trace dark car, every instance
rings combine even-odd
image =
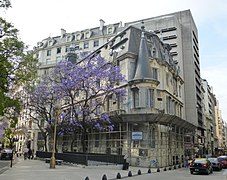
[[[208,175],[209,174],[213,173],[213,169],[210,161],[206,158],[196,158],[194,159],[193,159],[189,166],[190,170],[190,173],[193,174],[194,172],[197,173],[204,173]]]
[[[3,160],[11,160],[12,156],[12,149],[6,148],[2,150],[1,151],[0,159]]]
[[[218,158],[216,158],[212,157],[207,159],[211,162],[213,170],[218,170],[218,171],[222,170],[222,166],[220,162],[219,163]]]
[[[222,168],[227,168],[227,156],[220,156],[216,158],[218,159],[218,160],[221,164]]]

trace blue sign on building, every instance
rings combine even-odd
[[[144,138],[142,136],[144,135],[142,133],[144,132],[132,132],[132,140],[141,140]]]

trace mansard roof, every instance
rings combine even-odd
[[[141,37],[139,51],[137,60],[135,76],[134,75],[134,80],[143,79],[150,79],[152,78],[151,73],[149,59],[149,57],[147,45],[147,42],[144,31],[143,33],[142,31]]]

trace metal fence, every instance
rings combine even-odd
[[[77,164],[88,165],[88,161],[92,161],[109,163],[118,164],[124,164],[124,156],[122,155],[115,155],[105,154],[91,153],[87,153],[69,152],[65,152],[61,153],[56,153],[55,155],[56,159],[61,160],[62,160],[65,162],[73,163]],[[37,151],[36,153],[36,157],[43,158],[51,158],[52,153],[50,152]]]

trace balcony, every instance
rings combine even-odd
[[[115,116],[123,114],[127,113],[125,112],[127,111],[120,109],[116,109],[118,110],[115,110],[107,112],[105,113],[109,116]]]

